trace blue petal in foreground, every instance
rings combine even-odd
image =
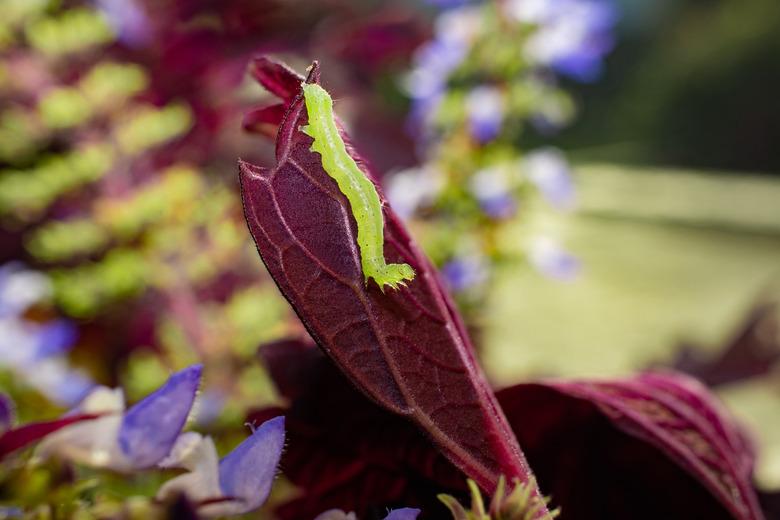
[[[283,447],[285,438],[284,417],[280,416],[265,422],[220,462],[219,473],[220,486],[224,495],[228,497],[233,497],[242,501],[241,514],[254,510],[264,503],[269,495]]]
[[[384,520],[416,520],[420,512],[420,509],[410,508],[400,508],[392,511],[386,516]]]
[[[141,468],[153,466],[168,455],[185,424],[195,399],[202,373],[202,365],[194,365],[172,375],[164,385],[128,410],[123,419],[118,438],[119,444],[125,456],[137,467]]]

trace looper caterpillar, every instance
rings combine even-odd
[[[332,97],[318,84],[303,84],[304,97],[308,115],[309,124],[300,129],[314,139],[311,150],[320,154],[324,171],[336,181],[341,192],[347,197],[358,228],[357,238],[361,259],[361,264],[365,281],[372,277],[383,291],[386,284],[395,289],[406,280],[412,280],[416,274],[409,264],[387,264],[384,255],[384,224],[380,199],[375,186],[360,169],[354,159],[350,156],[340,135],[334,118]]]

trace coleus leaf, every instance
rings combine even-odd
[[[287,109],[276,136],[276,168],[264,168],[240,161],[240,175],[245,214],[250,230],[266,267],[318,345],[329,355],[354,384],[380,405],[417,423],[454,464],[486,490],[493,490],[501,474],[527,481],[532,474],[478,364],[463,325],[429,260],[424,256],[378,190],[384,216],[384,254],[388,262],[410,264],[418,275],[405,288],[383,292],[377,285],[364,282],[356,239],[356,224],[346,197],[322,167],[320,155],[311,151],[312,139],[300,130],[308,121],[299,81],[294,99],[289,97],[289,85],[298,80],[285,66],[269,67],[264,60],[254,75],[287,103]],[[368,168],[351,147],[342,130],[350,154],[371,179]],[[316,62],[311,68],[306,82],[319,84],[319,69]]]
[[[301,83],[306,79],[294,71],[283,63],[273,60],[266,56],[258,56],[253,59],[250,68],[250,72],[255,79],[267,90],[272,94],[278,97],[284,102],[288,104],[293,101],[299,92]]]
[[[433,447],[423,433],[410,422],[381,408],[356,389],[310,339],[290,339],[261,346],[259,353],[279,392],[290,404],[288,409],[269,408],[251,414],[248,418],[249,424],[258,424],[282,413],[286,418],[289,449],[285,450],[281,463],[286,477],[303,492],[300,497],[282,505],[276,513],[283,520],[313,518],[324,509],[333,508],[354,511],[359,519],[384,518],[387,508],[409,505],[422,508],[426,517],[435,518],[446,513],[445,507],[435,498],[441,492],[455,493],[465,490],[465,477]]]
[[[611,380],[555,381],[519,385],[500,391],[497,395],[530,459],[544,487],[563,508],[565,518],[595,518],[585,512],[602,511],[610,518],[736,518],[742,520],[764,519],[752,481],[753,453],[750,443],[714,397],[696,380],[678,373],[647,373],[631,378]]]
[[[762,518],[751,482],[752,450],[735,423],[707,391],[693,380],[678,374],[661,373],[604,381],[549,381],[516,385],[496,394],[543,488],[567,520],[600,520],[611,518],[647,520],[696,518],[754,520]],[[339,372],[316,350],[298,341],[263,346],[260,354],[283,395],[292,402],[286,412],[276,409],[256,413],[253,419],[287,413],[291,446],[281,462],[288,477],[305,492],[278,510],[282,519],[306,518],[321,505],[355,511],[365,518],[379,507],[402,503],[422,508],[425,513],[438,518],[432,498],[437,492],[459,493],[463,484],[428,442],[401,419],[383,411],[349,386]],[[760,501],[770,519],[777,504],[777,495],[765,494]],[[731,488],[732,496],[722,492]]]

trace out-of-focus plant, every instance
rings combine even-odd
[[[156,71],[186,62],[194,69],[198,62],[188,58],[202,40],[191,38],[179,19],[184,7],[174,3],[165,7],[135,0],[66,3],[16,0],[4,5],[0,36],[0,225],[20,242],[25,257],[51,280],[53,301],[63,313],[102,332],[100,337],[126,353],[104,348],[95,362],[83,353],[80,358],[104,380],[114,380],[118,375],[108,360],[118,358],[121,371],[134,375],[128,389],[134,397],[159,385],[167,369],[207,360],[214,386],[206,395],[245,394],[265,379],[245,363],[257,344],[287,330],[285,310],[246,251],[241,210],[231,177],[214,173],[221,154],[213,139],[220,118],[225,118],[243,102],[237,80],[229,79],[232,61],[214,61],[199,69],[201,77],[180,77],[172,87]],[[154,347],[153,356],[138,352],[137,347]],[[64,404],[74,404],[63,395],[53,399]],[[219,101],[213,89],[225,85]],[[172,51],[163,47],[171,42],[179,42]],[[241,417],[244,410],[234,410],[235,417]]]
[[[609,0],[510,0],[482,3],[430,2],[446,8],[436,19],[433,39],[416,50],[413,67],[403,82],[412,102],[410,128],[416,135],[424,161],[421,166],[399,172],[388,181],[388,194],[394,206],[406,219],[415,216],[433,225],[426,226],[428,249],[451,288],[462,296],[464,304],[479,302],[493,266],[510,259],[509,248],[496,238],[502,224],[526,207],[537,192],[554,210],[569,211],[576,203],[568,164],[561,152],[550,147],[521,152],[526,133],[549,134],[565,126],[575,116],[575,104],[559,80],[594,81],[600,73],[603,57],[611,48],[615,9]],[[576,275],[579,267],[577,259],[564,250],[557,235],[539,236],[529,233],[523,238],[527,261],[545,275],[566,281]]]

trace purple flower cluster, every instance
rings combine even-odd
[[[122,389],[97,387],[76,407],[63,418],[49,423],[39,423],[52,432],[44,435],[35,451],[36,459],[58,458],[84,465],[125,473],[162,468],[181,469],[183,473],[165,482],[157,492],[157,499],[162,501],[184,494],[193,502],[200,517],[209,518],[245,514],[260,508],[269,497],[285,441],[285,421],[283,416],[277,416],[252,429],[251,435],[220,460],[213,440],[196,432],[182,432],[193,412],[202,377],[202,365],[194,365],[171,375],[161,387],[126,410]],[[14,405],[7,396],[0,394],[0,445],[8,432],[28,437],[21,446],[35,440],[36,433],[23,432],[24,426],[13,432]],[[420,509],[402,508],[390,512],[385,520],[415,520]],[[319,520],[354,519],[354,514],[331,509],[319,516]]]
[[[126,410],[122,390],[96,387],[71,414],[97,417],[64,427],[47,436],[38,446],[35,454],[41,458],[57,457],[82,464],[126,473],[153,468],[180,468],[186,472],[164,483],[157,494],[160,500],[182,492],[197,504],[199,514],[209,517],[247,513],[260,507],[269,495],[284,444],[285,433],[283,416],[270,419],[254,430],[251,435],[220,461],[212,439],[193,432],[182,432],[193,410],[202,374],[202,365],[194,365],[172,375],[163,386]]]

